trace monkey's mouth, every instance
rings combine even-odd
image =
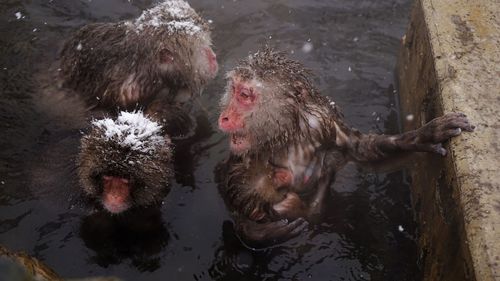
[[[249,139],[247,135],[240,133],[234,133],[230,135],[231,139],[230,144],[231,151],[235,153],[241,153],[247,151],[251,146],[250,140]]]
[[[103,176],[103,185],[102,204],[104,208],[108,211],[113,214],[117,214],[122,212],[126,210],[131,206],[130,202],[131,192],[131,187],[129,179],[121,177],[113,176]]]

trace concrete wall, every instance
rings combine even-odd
[[[398,64],[398,70],[404,130],[414,129],[445,112],[464,112],[476,127],[475,133],[465,133],[451,141],[446,147],[450,153],[445,158],[435,155],[422,155],[412,169],[412,198],[419,229],[420,262],[425,280],[500,280],[500,93],[500,0],[415,0],[407,33],[403,39]],[[407,114],[415,117],[410,122],[407,118]]]

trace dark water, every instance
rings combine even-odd
[[[326,221],[285,244],[264,250],[250,251],[243,247],[234,235],[228,215],[214,183],[214,167],[229,154],[225,137],[217,131],[218,99],[225,83],[220,75],[196,102],[198,111],[198,133],[191,142],[178,147],[177,176],[172,190],[158,213],[152,210],[126,222],[110,225],[105,216],[98,213],[87,217],[87,210],[79,204],[75,194],[74,159],[79,136],[78,128],[66,128],[64,118],[56,120],[37,108],[34,99],[40,92],[33,76],[48,69],[48,65],[55,59],[62,40],[72,31],[86,23],[134,18],[143,9],[151,6],[154,1],[118,0],[95,1],[1,0],[0,8],[0,243],[14,250],[23,250],[41,259],[65,277],[79,277],[93,275],[114,275],[129,280],[418,280],[415,228],[410,207],[408,184],[402,172],[371,174],[349,165],[342,171],[333,187]],[[411,0],[236,1],[192,0],[191,5],[214,23],[213,37],[222,73],[232,68],[239,59],[266,43],[288,52],[314,71],[319,89],[342,107],[348,121],[362,131],[393,133],[398,131],[397,94],[394,90],[394,66],[400,38],[405,31]],[[16,12],[21,12],[21,19],[16,19]]]

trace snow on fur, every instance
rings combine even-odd
[[[123,147],[129,147],[134,150],[146,153],[156,150],[157,147],[165,144],[165,140],[163,136],[161,136],[161,125],[156,122],[149,119],[145,116],[142,111],[138,111],[128,112],[122,111],[116,119],[106,118],[99,120],[94,120],[91,124],[103,130],[105,140],[110,141],[108,140],[114,141]]]
[[[193,21],[193,17],[197,15],[187,2],[180,0],[167,0],[150,9],[146,10],[133,22],[129,22],[128,24],[134,26],[138,32],[147,27],[154,27],[152,28],[166,27],[171,34],[179,32],[185,33],[189,35],[193,35],[202,31],[202,28]]]

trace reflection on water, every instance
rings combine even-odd
[[[90,258],[92,262],[102,267],[108,267],[112,265],[119,264],[127,259],[131,259],[131,264],[140,271],[156,271],[160,266],[160,253],[167,244],[169,236],[161,217],[161,212],[156,209],[143,209],[126,212],[119,216],[115,216],[111,215],[107,212],[100,212],[84,217],[81,224],[80,235],[84,242],[86,247],[94,251],[94,255]]]
[[[408,187],[404,173],[367,174],[351,164],[339,173],[333,186],[325,221],[282,245],[257,251],[243,247],[233,232],[230,220],[214,182],[214,167],[228,155],[227,139],[216,128],[219,97],[225,84],[222,73],[232,68],[239,59],[267,44],[288,52],[292,58],[300,60],[316,74],[315,81],[323,94],[328,95],[342,108],[348,122],[362,131],[393,133],[398,129],[397,99],[393,86],[393,69],[400,38],[404,32],[411,0],[333,0],[289,1],[192,0],[191,5],[214,23],[213,37],[222,72],[196,102],[198,129],[193,138],[177,144],[176,175],[172,190],[162,206],[161,213],[153,212],[141,218],[132,216],[124,221],[99,213],[88,215],[88,210],[79,200],[74,168],[74,159],[80,133],[78,129],[67,127],[65,121],[49,116],[34,103],[39,92],[34,76],[49,69],[65,37],[79,26],[91,22],[130,19],[157,1],[118,0],[96,1],[35,0],[31,1],[9,0],[0,2],[0,243],[14,250],[24,250],[42,260],[63,276],[114,275],[130,280],[296,280],[417,280],[417,257]]]

